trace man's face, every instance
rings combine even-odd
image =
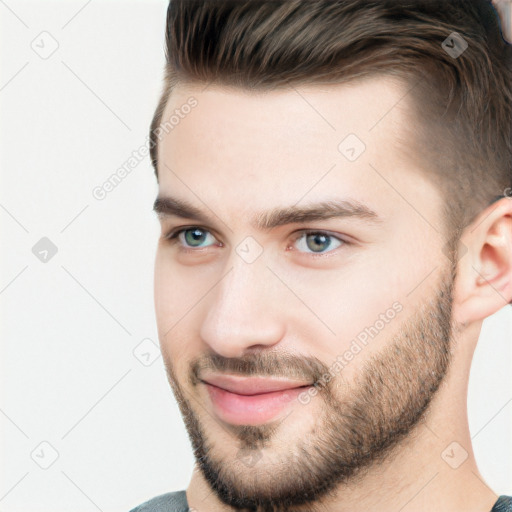
[[[175,88],[164,113],[164,121],[193,96],[198,104],[162,140],[159,149],[159,196],[184,200],[203,212],[203,219],[170,215],[161,217],[162,235],[158,245],[155,269],[155,303],[160,343],[171,386],[178,401],[202,473],[222,501],[236,508],[260,506],[259,510],[288,509],[317,501],[387,454],[414,429],[444,376],[450,360],[450,327],[453,274],[444,247],[441,197],[406,149],[408,115],[406,85],[380,77],[348,85],[300,88],[264,93],[223,90],[215,86]],[[299,215],[264,230],[253,225],[258,214],[284,208],[303,208],[325,201],[354,203],[372,210],[376,215],[352,215],[304,221]],[[205,383],[221,376],[235,376],[226,386],[254,376],[292,381],[302,389],[265,395],[251,391],[227,392]],[[188,228],[171,241],[165,238],[168,233]],[[258,219],[275,220],[275,216],[267,215]]]

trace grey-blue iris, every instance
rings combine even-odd
[[[315,244],[319,244],[321,245],[325,245],[319,249],[323,250],[327,248],[328,248],[331,242],[328,236],[323,234],[310,234],[312,235],[307,235],[307,241],[310,237],[314,237]],[[315,248],[311,247],[309,243],[307,244],[308,248],[314,251],[315,251]],[[324,240],[322,242],[318,242],[319,237],[320,238]]]
[[[194,242],[203,242],[205,237],[206,237],[206,233],[203,230],[195,228],[197,229],[193,229],[187,230],[185,232],[185,238],[188,245],[194,246]],[[192,233],[192,238],[188,238],[188,233]]]

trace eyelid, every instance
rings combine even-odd
[[[304,228],[292,233],[295,234],[294,241],[300,238],[304,235],[317,234],[322,234],[327,235],[340,241],[348,244],[351,243],[350,241],[345,239],[341,234],[335,233],[328,230],[308,228]]]

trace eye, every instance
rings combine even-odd
[[[300,234],[295,240],[300,251],[312,254],[323,254],[327,252],[331,252],[340,246],[349,243],[333,235],[322,231],[307,231]],[[301,251],[301,249],[306,249],[305,251]],[[328,251],[324,250],[326,249],[331,249]]]
[[[208,230],[195,226],[191,227],[185,228],[169,233],[164,238],[175,244],[179,239],[183,247],[188,248],[195,249],[207,247],[207,245],[202,245],[208,237],[208,233],[214,241],[215,239]]]
[[[333,250],[343,245],[349,245],[351,243],[327,232],[309,230],[300,232],[300,236],[295,236],[294,241],[298,248],[299,252],[303,252],[311,254],[323,254],[333,252]],[[202,249],[208,247],[213,244],[205,244],[209,236],[215,242],[215,238],[209,230],[196,226],[192,226],[172,231],[163,238],[174,244],[179,241],[181,246],[186,250]]]

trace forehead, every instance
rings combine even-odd
[[[222,193],[215,207],[222,209],[221,203],[228,203],[239,212],[276,206],[321,199],[326,193],[347,196],[388,211],[398,206],[399,196],[389,188],[391,182],[413,196],[414,187],[429,187],[408,148],[411,114],[407,84],[388,76],[378,76],[344,84],[305,86],[267,92],[221,87],[217,85],[180,85],[172,93],[165,110],[162,123],[172,116],[179,120],[161,140],[159,147],[159,178],[160,192],[189,199],[201,207],[200,197],[214,202],[216,193]],[[195,107],[184,108],[187,104]]]
[[[297,146],[305,150],[312,145],[320,144],[322,151],[337,149],[337,144],[347,133],[355,133],[363,139],[374,141],[379,137],[390,143],[396,142],[393,136],[399,134],[389,132],[390,128],[395,132],[405,121],[408,114],[408,84],[394,77],[383,75],[376,76],[340,84],[303,86],[271,91],[263,91],[202,84],[178,85],[170,96],[163,116],[164,120],[177,113],[193,98],[198,104],[188,114],[180,115],[180,120],[173,130],[173,135],[189,136],[185,129],[192,124],[185,119],[193,119],[193,128],[198,136],[210,139],[209,135],[217,138],[228,136],[235,141],[252,135],[273,145],[286,144],[285,149]],[[303,148],[301,141],[307,138],[311,144]]]

